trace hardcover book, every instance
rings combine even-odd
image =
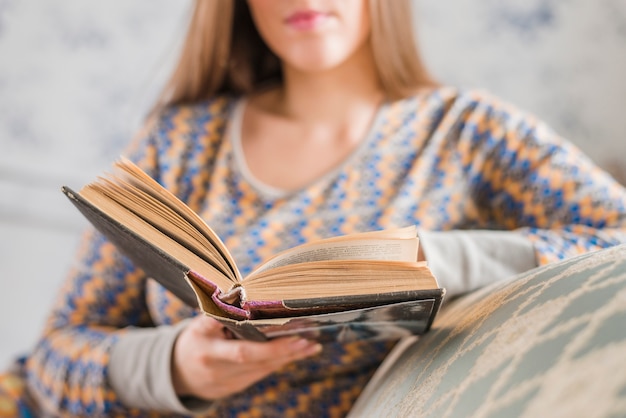
[[[227,248],[214,231],[191,209],[130,161],[122,159],[115,163],[113,171],[86,185],[77,192],[65,186],[61,189],[85,217],[123,253],[149,276],[156,280],[187,304],[218,320],[237,337],[259,341],[295,334],[320,341],[349,341],[357,339],[393,339],[412,334],[422,334],[429,329],[440,307],[445,290],[441,288],[425,262],[417,261],[419,243],[415,226],[332,237],[303,244],[276,254],[243,278]]]

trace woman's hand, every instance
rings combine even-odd
[[[283,338],[265,342],[256,342],[227,339],[224,333],[224,327],[217,321],[203,315],[199,315],[191,321],[178,337],[174,347],[172,370],[174,389],[179,396],[193,396],[205,399],[217,399],[239,392],[290,362],[319,353],[322,348],[319,344],[300,338]]]

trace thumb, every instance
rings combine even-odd
[[[224,326],[218,321],[203,314],[198,314],[192,321],[190,325],[195,333],[206,337],[221,338],[225,338],[224,330]]]

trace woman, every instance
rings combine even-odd
[[[134,141],[127,155],[205,218],[227,244],[244,274],[273,253],[314,238],[412,224],[419,225],[423,255],[450,295],[468,292],[484,284],[574,254],[626,242],[626,191],[573,147],[530,116],[483,93],[438,86],[427,73],[414,46],[408,1],[356,0],[297,1],[198,1],[196,5],[181,59],[144,133]],[[394,342],[375,342],[321,345],[301,339],[280,339],[265,343],[229,340],[217,323],[194,313],[117,253],[114,247],[98,234],[88,232],[74,268],[49,319],[44,336],[25,363],[28,392],[45,410],[81,415],[203,413],[209,416],[344,416]]]

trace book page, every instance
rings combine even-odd
[[[231,279],[218,269],[182,245],[171,237],[165,234],[121,204],[105,194],[99,192],[96,187],[88,185],[81,189],[80,194],[83,198],[100,211],[121,223],[123,220],[123,226],[150,244],[160,249],[179,262],[189,268],[193,265],[193,270],[212,282],[224,292],[231,288],[234,283]]]
[[[220,270],[234,282],[238,280],[229,265],[212,243],[196,229],[190,226],[178,213],[168,206],[163,204],[151,195],[119,178],[100,178],[98,182],[85,186],[85,190],[90,189],[107,196],[125,207],[199,256]]]
[[[376,294],[439,288],[436,280],[430,271],[425,262],[390,261],[368,260],[324,260],[283,266],[253,275],[247,277],[244,281],[245,299],[249,301],[271,301],[291,299],[307,299],[321,297],[342,296]]]
[[[189,226],[205,236],[228,264],[239,282],[241,278],[240,273],[232,256],[217,234],[206,224],[202,218],[190,209],[187,205],[149,176],[128,159],[122,158],[120,161],[116,162],[115,167],[118,171],[118,176],[144,192],[149,194],[161,203],[167,206],[180,215],[183,220],[189,224]]]
[[[417,238],[410,239],[372,239],[350,240],[331,240],[300,246],[279,254],[266,262],[248,276],[252,276],[278,267],[295,264],[318,261],[335,260],[369,260],[392,261],[417,261],[417,254],[419,242]]]

